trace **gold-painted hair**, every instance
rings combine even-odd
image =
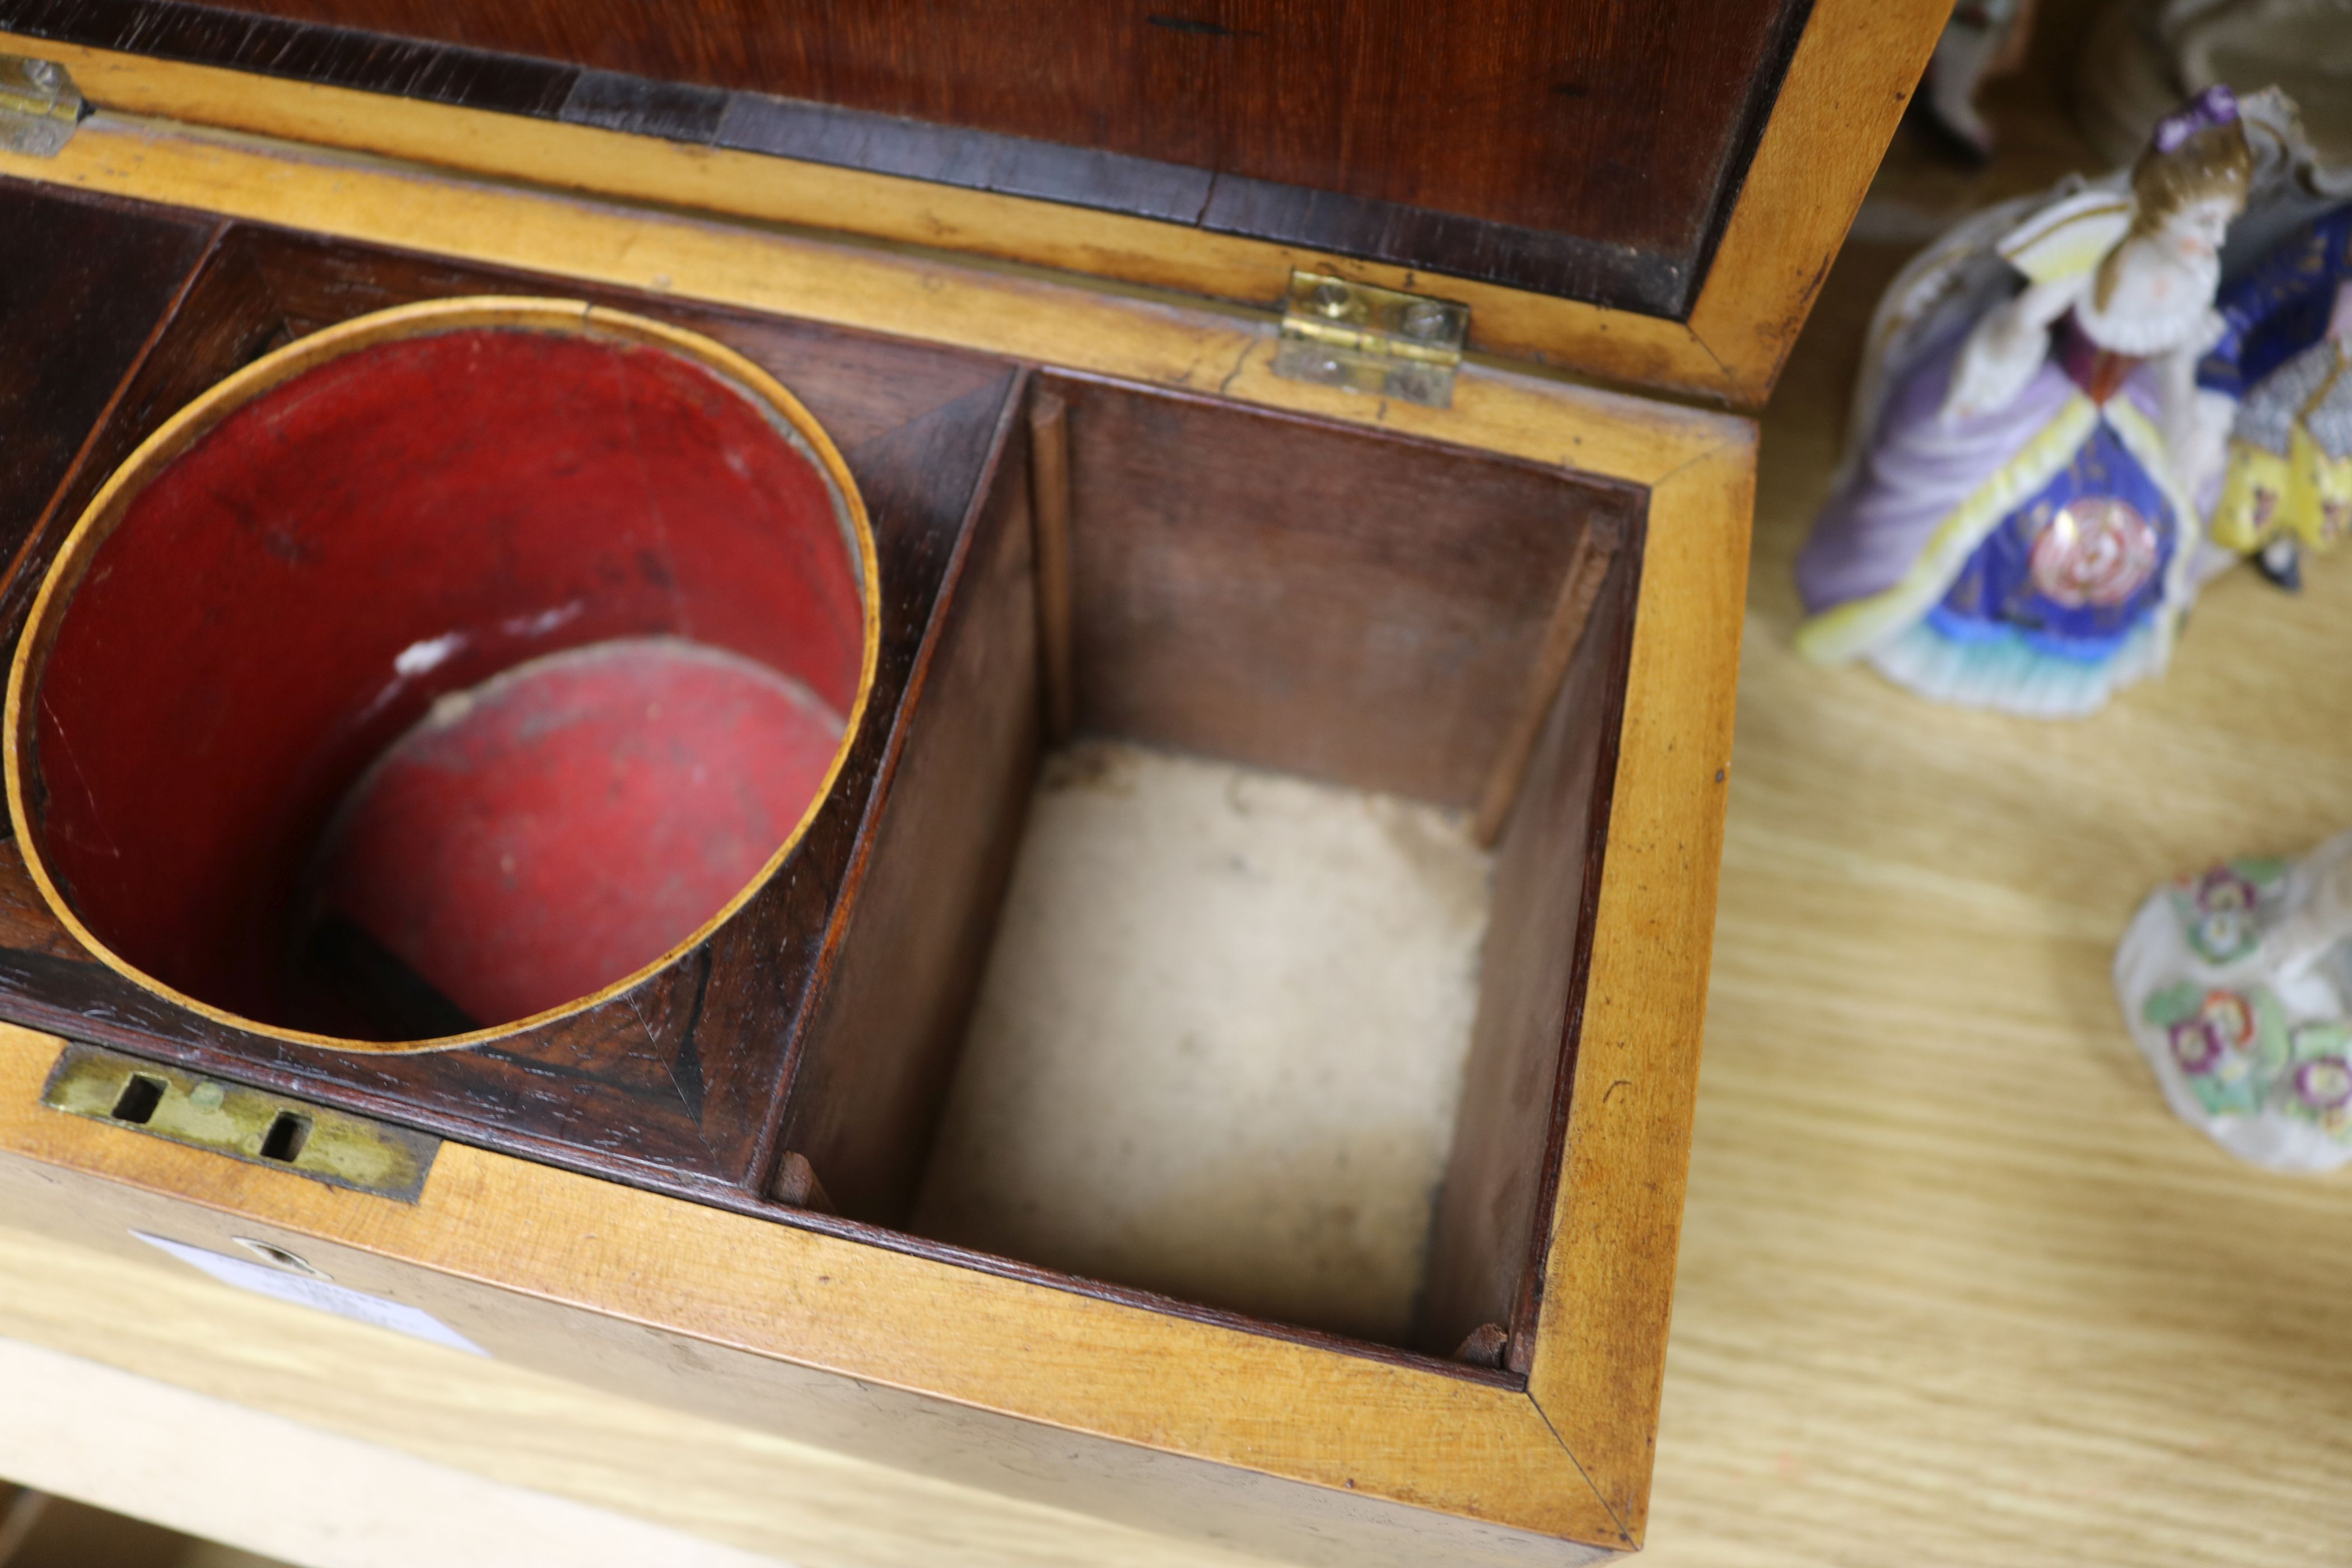
[[[2242,205],[2251,182],[2254,158],[2240,121],[2201,129],[2168,154],[2149,148],[2134,166],[2131,182],[2135,209],[2132,222],[2124,240],[2102,260],[2095,286],[2095,302],[2100,310],[2107,308],[2119,274],[2118,260],[2126,244],[2158,234],[2168,220],[2191,204],[2216,195],[2233,196]]]

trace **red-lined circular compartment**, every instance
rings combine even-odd
[[[873,549],[854,486],[824,434],[779,385],[720,345],[653,323],[562,301],[467,300],[383,312],[297,342],[226,380],[156,434],[100,494],[53,567],[11,678],[7,756],[12,810],[35,878],[77,935],[132,978],[264,1032],[376,1049],[497,1027],[582,1003],[669,958],[773,871],[830,784],[861,714],[874,661]]]

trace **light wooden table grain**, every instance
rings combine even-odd
[[[1658,1568],[2352,1563],[2352,1177],[2284,1179],[2236,1165],[2168,1115],[2122,1031],[2105,974],[2114,941],[2137,900],[2158,880],[2226,852],[2298,849],[2352,821],[2352,559],[2317,563],[2299,600],[2238,573],[2200,603],[2171,677],[2088,721],[2056,725],[1930,710],[1859,671],[1819,671],[1796,661],[1789,563],[1826,485],[1864,317],[1906,251],[1941,207],[2037,182],[2069,154],[2064,135],[2027,127],[2018,162],[1970,189],[1935,173],[1884,191],[1840,262],[1768,416],[1714,988],[1647,1560]],[[377,1446],[390,1487],[420,1458],[487,1484],[446,1481],[438,1523],[539,1506],[517,1488],[597,1504],[731,1546],[807,1563],[1202,1563],[1234,1560],[656,1410],[219,1289],[188,1274],[0,1231],[0,1334],[85,1360],[40,1360],[43,1412],[0,1386],[0,1430],[102,1431],[110,1366]],[[250,1436],[228,1404],[172,1405],[178,1439],[222,1500],[281,1509],[286,1530],[247,1529],[243,1543],[320,1564],[388,1561],[292,1528],[330,1492],[286,1481],[301,1447],[281,1443],[265,1477],[221,1449]],[[99,1445],[82,1489],[122,1508],[120,1468]]]
[[[1858,669],[1822,671],[1796,659],[1791,561],[1827,485],[1867,310],[1907,252],[1859,242],[1847,247],[1764,424],[1757,531],[1713,985],[1650,1536],[1656,1568],[2352,1563],[2352,1174],[2290,1179],[2237,1164],[2169,1114],[2124,1032],[2107,974],[2115,942],[2137,904],[2160,880],[2229,852],[2298,851],[2352,819],[2352,559],[2315,563],[2298,599],[2238,570],[2200,600],[2169,678],[2084,722],[2051,723],[1930,709]]]

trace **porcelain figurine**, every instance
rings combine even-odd
[[[2196,385],[2197,363],[2225,330],[2214,309],[2222,239],[2247,198],[2254,162],[2231,93],[2216,89],[2166,120],[2124,185],[2084,186],[2014,218],[1990,245],[2017,278],[2007,296],[1926,350],[1891,385],[1796,566],[1809,616],[1797,637],[1801,652],[1825,663],[1865,658],[1893,679],[1941,700],[2049,717],[2087,713],[2122,685],[2162,671],[2194,584],[2199,489],[2220,468],[2229,403]]]
[[[2109,0],[2088,28],[2076,62],[2074,106],[2078,121],[2102,157],[2126,161],[2145,143],[2157,121],[2179,101],[2218,82],[2246,91],[2267,85],[2278,85],[2306,109],[2309,139],[2330,163],[2352,161],[2352,0]]]
[[[1940,144],[1969,163],[1982,165],[1994,152],[1993,133],[1977,109],[1976,96],[1987,79],[2014,72],[2024,61],[2032,30],[2032,0],[1962,0],[1955,8],[1929,61],[1917,101],[1922,121]]]
[[[2140,909],[2118,949],[2113,974],[2126,1022],[2174,1110],[2238,1157],[2281,1171],[2320,1171],[2352,1162],[2352,832],[2332,839],[2299,861],[2246,858],[2232,860],[2158,891]]]
[[[2220,306],[2228,330],[2200,378],[2208,384],[2242,398],[2231,429],[2226,475],[2208,531],[2215,545],[2251,558],[2270,580],[2292,591],[2300,585],[2300,560],[2305,552],[2326,552],[2352,528],[2352,205],[2326,214],[2294,231],[2251,271],[2223,289]]]

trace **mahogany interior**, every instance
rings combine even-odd
[[[824,760],[857,695],[866,637],[856,549],[824,473],[778,414],[703,364],[665,349],[599,336],[476,328],[378,343],[335,358],[262,393],[229,415],[137,491],[65,606],[34,694],[33,827],[49,873],[92,932],[131,965],[211,1005],[267,1023],[371,1040],[410,1038],[416,1020],[352,981],[350,955],[318,945],[320,836],[363,769],[442,699],[531,658],[625,638],[669,637],[725,650],[802,685],[830,718]],[[741,787],[772,794],[763,816],[785,825],[762,845],[737,844],[683,899],[656,900],[666,867],[646,844],[686,802],[640,789],[632,812],[599,809],[602,782],[517,797],[513,762],[460,775],[443,761],[436,788],[411,801],[397,842],[336,870],[342,904],[371,913],[398,905],[383,879],[415,878],[434,818],[505,811],[537,817],[523,879],[551,898],[629,898],[661,915],[582,956],[563,924],[597,925],[596,910],[494,902],[498,878],[431,907],[445,930],[362,931],[433,985],[432,957],[535,919],[546,939],[506,949],[519,983],[463,987],[495,1013],[562,1003],[646,964],[718,910],[779,847],[823,778],[823,765],[772,772],[722,746],[709,760],[751,770]],[[363,862],[378,891],[352,884]]]
[[[1021,367],[959,350],[603,289],[583,296],[713,335],[785,380],[839,440],[869,508],[881,556],[881,644],[871,719],[793,865],[694,954],[608,1005],[462,1051],[386,1057],[307,1048],[174,1010],[95,962],[48,914],[11,845],[0,845],[0,1016],[598,1176],[1055,1285],[1293,1336],[1328,1327],[1238,1320],[1227,1303],[1162,1298],[908,1235],[901,1227],[950,1076],[1044,747],[1036,579],[1023,397],[1042,382],[1067,405],[1080,728],[1460,807],[1475,801],[1520,702],[1577,537],[1605,526],[1623,541],[1543,730],[1498,848],[1478,1009],[1451,1166],[1439,1200],[1414,1349],[1443,1357],[1484,1324],[1509,1331],[1498,1375],[1524,1363],[1560,1143],[1637,586],[1646,496],[1558,468],[1181,394]],[[106,416],[47,404],[58,450],[84,452],[44,513],[0,516],[7,538],[28,540],[0,596],[8,636],[68,521],[136,441],[209,384],[276,343],[381,307],[451,294],[572,292],[578,285],[316,237],[215,221],[205,262],[128,371]],[[159,278],[185,252],[184,215],[0,184],[0,212],[38,227],[62,207],[100,210],[117,250],[143,245]],[[428,629],[416,626],[376,648],[374,674]],[[352,745],[353,772],[403,728],[393,720],[373,746]],[[0,339],[4,369],[38,333]]]
[[[1529,699],[1537,657],[1579,542],[1595,529],[1622,542],[1549,714],[1496,849],[1479,996],[1450,1163],[1434,1216],[1413,1342],[1444,1355],[1484,1324],[1507,1328],[1513,1359],[1527,1354],[1559,1150],[1630,643],[1645,499],[1637,491],[1507,458],[1070,376],[1048,383],[1069,404],[1075,677],[1080,728],[1465,810],[1475,805],[1514,717]]]
[[[1442,1355],[1489,1322],[1527,1342],[1561,1119],[1639,570],[1642,495],[1539,466],[1131,385],[1049,372],[1040,386],[1067,405],[1076,715],[1079,730],[1455,807],[1474,805],[1519,705],[1579,539],[1596,527],[1624,542],[1547,719],[1519,800],[1498,842],[1492,910],[1459,1128],[1435,1223],[1415,1346]],[[1044,747],[1032,542],[1025,530],[975,539],[961,584],[940,625],[934,677],[910,702],[903,771],[876,816],[871,875],[798,1068],[782,1135],[847,1215],[903,1226],[966,1016],[926,999],[923,977],[940,867],[999,864],[1011,854]],[[877,1035],[937,1040],[889,1070],[865,1045]]]
[[[852,6],[782,5],[748,0],[0,0],[0,23],[32,37],[777,157],[1132,215],[1187,228],[1271,240],[1304,253],[1358,256],[1424,275],[1472,279],[1681,320],[1690,314],[1810,9],[1808,0],[1717,0],[1699,14],[1622,0],[1456,0],[1438,7],[1388,0],[1196,0],[1166,9],[1037,0],[868,0]]]
[[[894,748],[895,717],[918,670],[975,507],[1017,507],[1021,445],[1006,438],[1024,373],[1004,361],[968,351],[740,311],[0,179],[0,235],[74,230],[110,258],[100,293],[74,284],[83,264],[58,252],[22,256],[22,289],[0,289],[0,318],[25,330],[0,342],[0,363],[27,378],[67,341],[119,376],[109,395],[44,398],[24,408],[26,440],[0,451],[0,474],[20,455],[26,507],[0,515],[0,538],[15,559],[0,589],[0,638],[16,641],[49,562],[105,479],[168,418],[232,372],[284,343],[373,310],[457,296],[570,297],[669,323],[716,340],[782,382],[833,437],[863,498],[878,554],[879,640],[873,687],[836,779],[785,868],[692,952],[619,994],[466,1050],[386,1054],[317,1048],[174,1005],[93,957],[52,914],[14,842],[0,842],[0,1016],[181,1063],[188,1068],[645,1187],[763,1212],[775,1131],[802,1050],[805,1000],[830,964],[831,931],[861,879],[863,826]],[[931,955],[932,978],[950,996],[985,948],[991,887],[984,868],[942,868],[929,916],[949,939]],[[867,1041],[868,1065],[922,1054],[919,1039]],[[113,332],[112,314],[145,310],[136,332]]]

